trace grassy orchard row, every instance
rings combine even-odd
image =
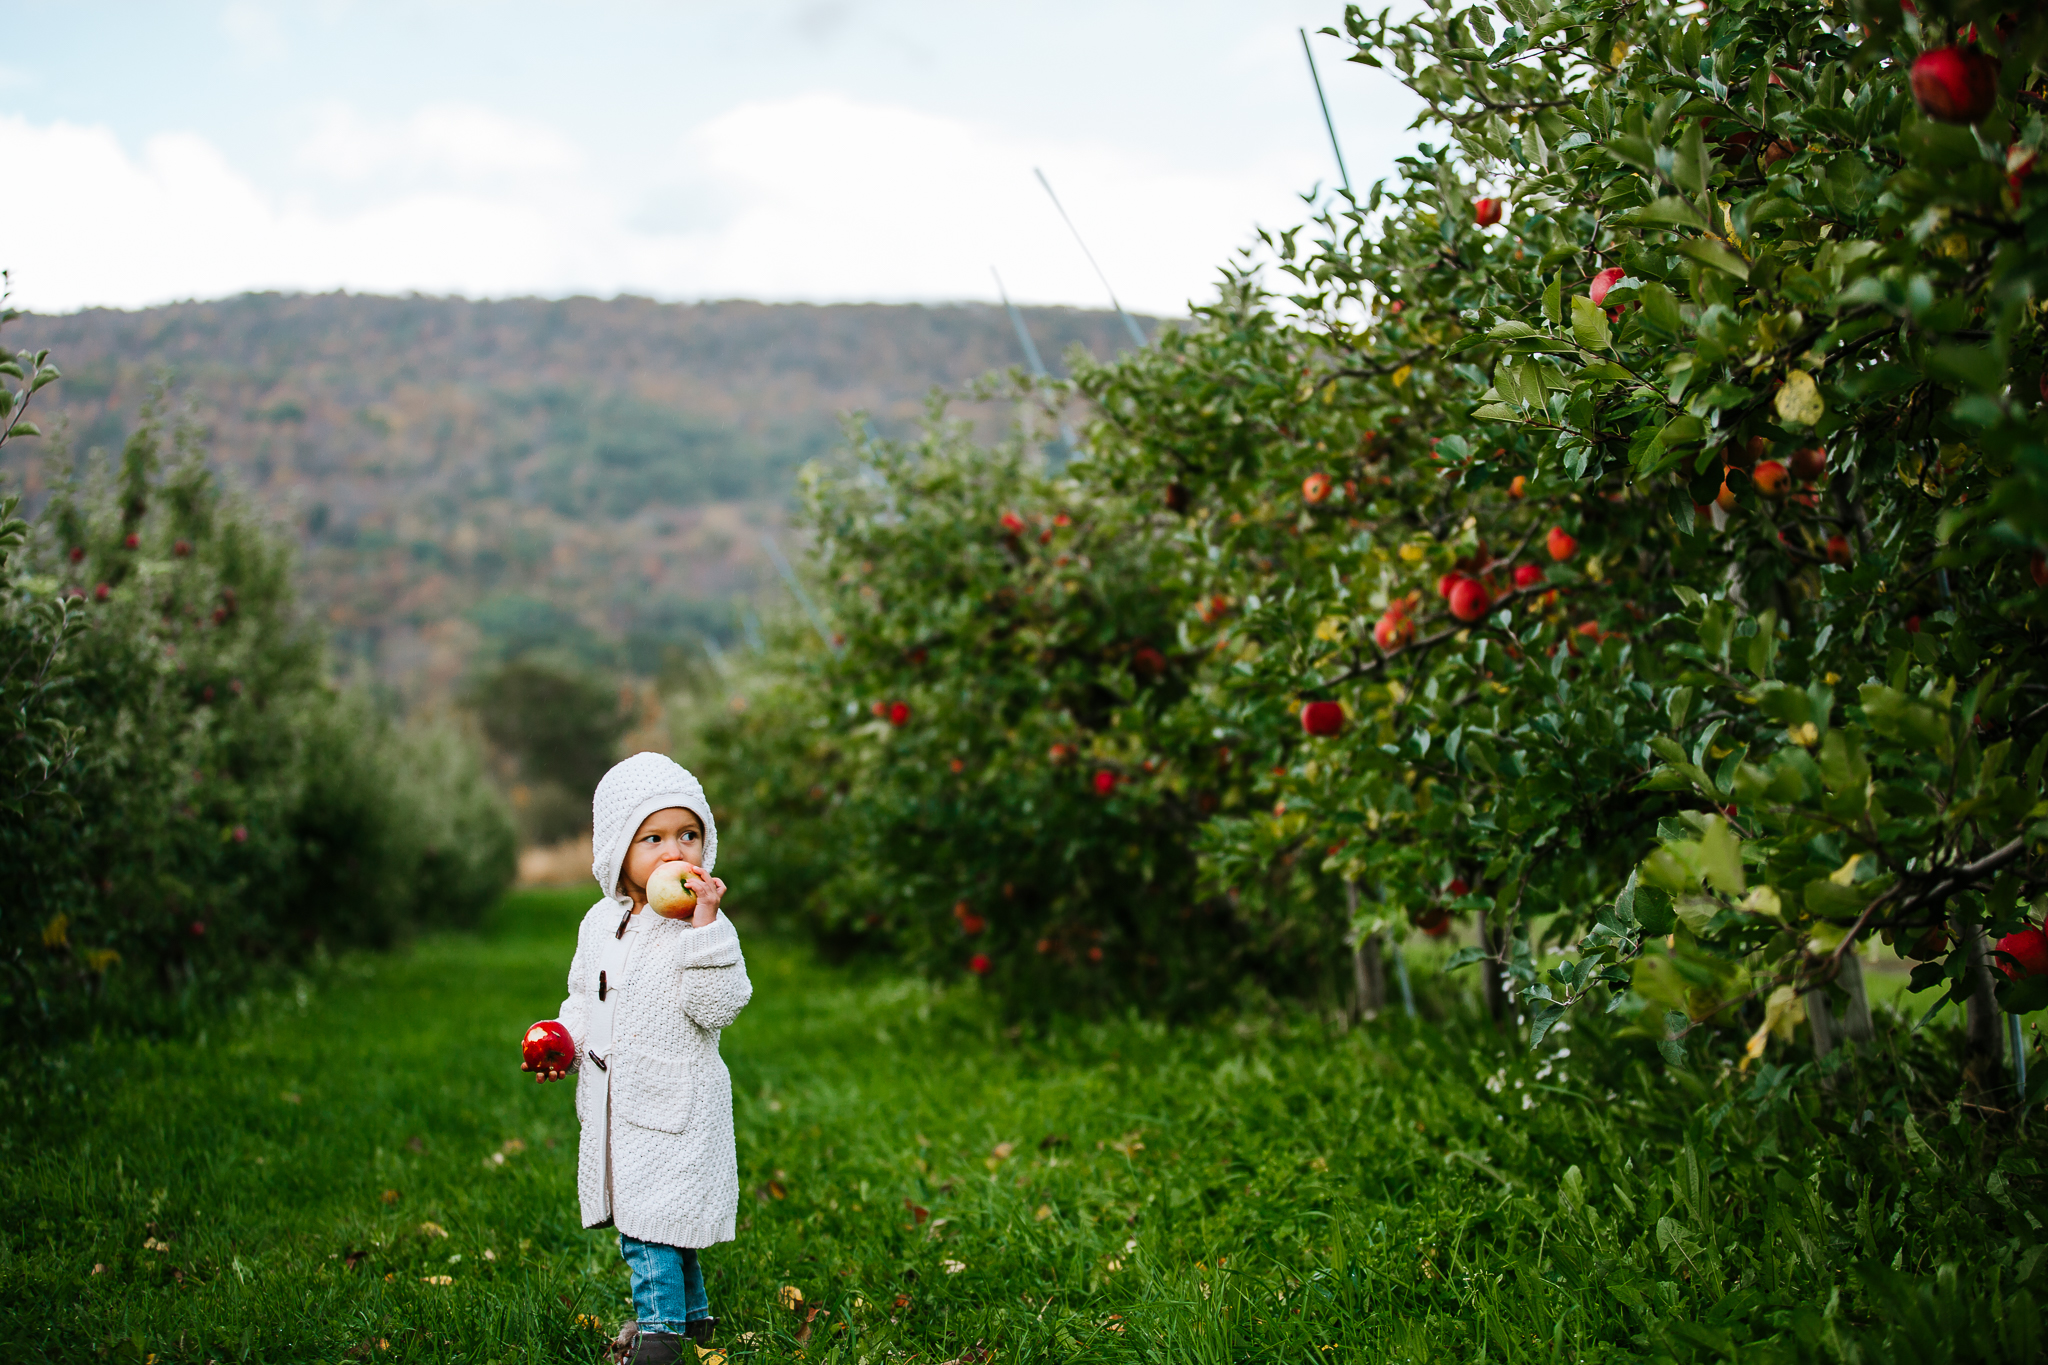
[[[891,970],[837,970],[743,918],[755,999],[720,1042],[732,1074],[742,1196],[739,1237],[704,1256],[725,1359],[1080,1361],[1255,1359],[1906,1362],[2038,1358],[2044,1244],[2039,1154],[1996,1146],[1939,1092],[1944,1038],[1902,1038],[1902,1087],[1843,1071],[1834,1084],[1842,1109],[1916,1118],[1905,1146],[1872,1121],[1847,1126],[1773,1065],[1752,1077],[1666,1073],[1578,1030],[1529,1055],[1466,1011],[1362,1031],[1290,1011],[1171,1029],[1129,1018],[1020,1035],[984,993]],[[255,992],[213,1027],[214,1046],[106,1038],[57,1051],[37,1086],[16,1088],[0,1142],[0,1355],[11,1361],[595,1360],[631,1302],[612,1234],[576,1225],[574,1108],[563,1088],[532,1086],[512,1068],[509,1040],[554,992],[585,897],[531,892],[508,897],[477,935],[429,935],[407,954],[349,956],[282,992]],[[773,854],[735,826],[735,867]],[[1424,1007],[1446,999],[1428,962],[1415,963]],[[1674,1112],[1674,1092],[1720,1121]]]
[[[450,729],[396,727],[364,697],[329,685],[321,639],[298,616],[286,547],[216,483],[193,434],[150,413],[114,462],[94,454],[77,480],[62,477],[34,523],[0,510],[0,618],[7,668],[0,680],[9,722],[0,728],[0,875],[9,889],[0,906],[0,1019],[23,1040],[72,1037],[89,1028],[154,1027],[248,980],[254,964],[294,961],[321,945],[386,944],[423,926],[473,917],[503,889],[512,870],[513,830],[469,743]],[[46,357],[19,355],[0,368],[28,389],[61,381]],[[16,391],[8,440],[37,437]],[[60,447],[53,468],[72,463]]]
[[[794,860],[774,890],[837,945],[875,944],[954,973],[978,952],[1011,1000],[1202,1002],[1260,987],[1339,1003],[1353,992],[1352,946],[1440,914],[1485,919],[1487,958],[1539,1036],[1576,1004],[1652,1003],[1650,1037],[1673,1063],[1705,1047],[1815,1046],[1859,1020],[1854,947],[1866,937],[1941,950],[1915,968],[1915,989],[1965,1008],[1980,1085],[2000,1075],[1993,943],[2038,925],[2048,688],[2037,637],[2048,616],[2034,564],[2048,540],[2048,420],[2036,398],[2048,262],[2048,185],[2028,160],[2041,147],[2047,16],[1735,3],[1698,15],[1662,5],[1506,3],[1343,22],[1361,63],[1392,68],[1422,98],[1427,136],[1396,177],[1269,241],[1286,311],[1251,274],[1227,274],[1219,300],[1142,352],[1075,372],[1092,412],[1087,459],[1048,479],[1011,450],[967,454],[943,423],[917,448],[865,444],[808,485],[818,584],[845,652],[791,651],[711,743]],[[1948,65],[1975,71],[1998,61],[1991,105],[1928,95]],[[1997,988],[2006,1007],[2028,1008],[2043,982]],[[904,726],[868,718],[876,698],[910,707]],[[771,772],[792,777],[801,801],[764,795]]]

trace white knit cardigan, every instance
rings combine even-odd
[[[600,784],[594,802],[594,873],[607,896],[589,909],[581,923],[559,1019],[577,1044],[576,1110],[580,1125],[578,1187],[583,1223],[592,1228],[615,1224],[621,1232],[641,1240],[694,1248],[734,1239],[738,1192],[730,1076],[718,1052],[719,1031],[733,1022],[752,994],[737,933],[724,913],[702,928],[647,912],[615,1012],[612,1043],[602,1069],[589,1059],[589,1027],[605,939],[614,935],[631,899],[616,892],[618,874],[632,835],[646,815],[672,806],[692,809],[706,825],[705,872],[715,863],[716,829],[698,781],[667,757],[644,752],[617,765]]]

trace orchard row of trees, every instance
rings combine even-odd
[[[734,870],[835,943],[881,946],[937,971],[976,972],[1016,1000],[1201,1007],[1251,986],[1334,1001],[1372,984],[1356,952],[1458,916],[1479,927],[1478,968],[1538,1039],[1573,1007],[1626,1011],[1671,1060],[1717,1032],[1748,1054],[1859,1024],[1856,952],[1874,935],[1913,963],[1917,1000],[1964,1007],[1982,1080],[1997,1066],[2007,1011],[2046,1004],[2048,681],[2048,400],[2041,319],[2048,264],[2048,175],[2040,175],[2048,15],[1968,4],[1440,2],[1405,21],[1347,10],[1340,36],[1422,98],[1425,136],[1394,182],[1333,196],[1314,222],[1265,236],[1272,267],[1232,270],[1191,325],[1039,397],[1085,406],[1087,457],[1054,474],[1019,441],[980,449],[939,411],[912,447],[865,438],[804,485],[829,642],[798,632],[706,737],[736,827],[773,833],[774,866]]]
[[[149,1027],[247,979],[255,963],[295,961],[317,945],[384,944],[420,926],[471,919],[509,883],[515,843],[507,810],[484,778],[473,747],[452,730],[394,725],[364,696],[329,684],[321,636],[294,607],[287,548],[214,481],[194,433],[153,410],[114,460],[90,460],[82,475],[61,485],[33,523],[18,516],[19,498],[0,500],[0,853],[0,1020],[20,1040],[74,1040],[100,1027]],[[0,356],[0,441],[37,438],[33,398],[60,376],[45,353]]]

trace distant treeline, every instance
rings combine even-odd
[[[736,604],[772,584],[758,533],[781,527],[797,466],[835,445],[846,413],[863,411],[884,434],[912,431],[932,386],[953,387],[1023,359],[1008,315],[994,306],[662,304],[639,298],[498,301],[265,294],[148,309],[24,317],[17,340],[61,355],[66,378],[38,399],[74,464],[92,450],[117,451],[138,428],[148,395],[164,380],[208,438],[208,462],[299,541],[298,587],[345,659],[356,659],[407,700],[446,700],[479,661],[515,656],[539,634],[593,665],[651,675],[676,645],[741,636]],[[1074,347],[1105,359],[1130,342],[1114,313],[1024,309],[1038,349],[1057,371]],[[6,459],[35,511],[73,471],[49,469],[29,450]],[[992,436],[1011,416],[1001,405],[963,409]]]

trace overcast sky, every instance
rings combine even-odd
[[[1341,24],[1342,5],[1321,0],[1051,0],[1005,5],[904,0],[719,3],[317,0],[288,3],[67,3],[8,6],[0,69],[0,162],[8,177],[0,249],[19,305],[45,310],[146,304],[265,288],[501,296],[638,293],[664,299],[925,300],[994,299],[993,264],[1020,301],[1101,305],[1104,294],[1031,172],[1042,166],[1128,307],[1170,315],[1211,294],[1216,268],[1260,226],[1289,226],[1305,216],[1300,193],[1337,178],[1295,28]],[[1363,187],[1413,144],[1411,98],[1382,73],[1344,61],[1345,43],[1313,37],[1353,182]]]

